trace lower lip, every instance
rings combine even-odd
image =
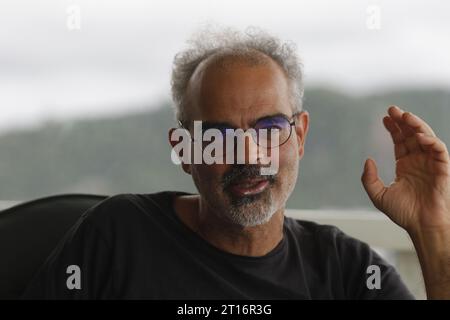
[[[266,189],[269,184],[269,180],[263,180],[253,184],[250,186],[246,186],[244,187],[243,185],[237,184],[230,186],[230,191],[234,194],[238,196],[246,196],[258,194],[262,192]]]

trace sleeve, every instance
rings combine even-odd
[[[371,300],[375,299],[384,300],[408,300],[415,299],[402,280],[400,276],[392,265],[391,265],[376,252],[367,244],[351,237],[345,234],[341,231],[338,231],[337,239],[337,243],[340,253],[346,295],[348,299],[365,300]]]
[[[89,219],[89,215],[94,208],[87,211],[69,231],[55,249],[35,276],[22,295],[22,299],[105,299],[112,298],[113,282],[112,254],[111,249],[105,238],[101,233],[99,228]]]

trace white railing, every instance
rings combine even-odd
[[[365,210],[286,210],[286,215],[298,219],[313,221],[322,224],[334,225],[350,236],[366,242],[391,263],[395,266],[397,270],[408,287],[418,300],[426,297],[420,268],[415,251],[407,233],[402,229],[396,225],[380,212]],[[0,211],[19,203],[18,201],[0,201]]]

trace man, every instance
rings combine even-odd
[[[302,70],[294,48],[263,32],[240,33],[225,31],[219,34],[203,35],[187,50],[176,56],[172,78],[172,88],[178,119],[183,129],[195,136],[193,122],[201,121],[203,130],[215,129],[227,136],[227,130],[256,128],[255,140],[245,138],[243,163],[194,163],[185,157],[182,164],[183,171],[192,176],[199,193],[195,195],[173,192],[163,192],[155,194],[129,194],[112,197],[86,212],[56,249],[24,294],[24,298],[63,298],[86,299],[92,298],[209,299],[409,299],[413,298],[394,269],[365,244],[344,234],[336,228],[284,217],[285,204],[294,189],[309,127],[309,114],[302,109]],[[383,121],[394,142],[396,163],[396,180],[386,188],[378,176],[375,161],[367,159],[361,181],[375,206],[408,232],[415,246],[423,271],[428,297],[432,299],[450,299],[450,161],[446,147],[423,120],[392,105]],[[276,162],[277,172],[261,175],[260,149],[265,154],[278,154],[270,160]],[[374,266],[380,269],[380,284],[375,288],[367,285],[367,270]],[[262,144],[259,135],[263,128],[277,133],[271,146]],[[170,130],[170,143],[175,148],[179,142],[172,136],[179,128]]]

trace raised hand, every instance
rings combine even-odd
[[[417,116],[409,112],[405,112],[396,106],[391,106],[388,110],[388,115],[383,118],[384,125],[391,135],[394,145],[396,164],[396,179],[386,187],[378,175],[376,163],[371,159],[366,160],[362,177],[363,185],[375,207],[381,211],[410,234],[416,248],[422,267],[429,297],[440,298],[450,298],[450,159],[446,145],[435,134],[428,124]]]
[[[383,212],[396,223],[408,231],[418,228],[450,228],[450,160],[446,145],[438,138],[428,124],[417,116],[393,106],[388,109],[388,115],[382,119],[386,129],[390,132],[394,145],[396,164],[396,178],[389,186],[385,186],[378,175],[375,162],[371,159],[366,160],[364,173],[362,178],[363,184],[371,200],[378,209]]]

